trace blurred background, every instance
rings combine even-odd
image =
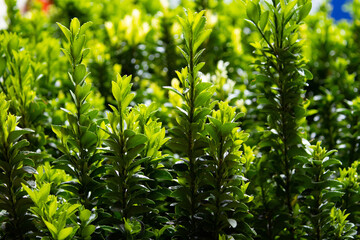
[[[346,10],[344,6],[346,2],[349,2],[349,0],[330,0],[331,4],[333,8],[331,15],[334,19],[338,20],[343,19],[351,19],[350,15]],[[0,0],[0,29],[6,28],[6,7],[5,0]],[[312,12],[316,12],[319,8],[326,0],[313,0],[313,8]],[[18,0],[17,3],[18,7],[24,12],[26,11],[26,6],[28,1],[30,0]],[[33,0],[42,3],[45,7],[46,8],[48,4],[51,4],[52,0]],[[172,2],[173,4],[177,4],[178,0],[173,0],[169,2]]]

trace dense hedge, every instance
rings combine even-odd
[[[329,5],[323,5],[318,12],[310,15],[311,0],[231,1],[209,0],[195,1],[181,0],[178,5],[166,0],[116,1],[55,0],[49,6],[41,1],[29,1],[26,12],[21,14],[13,0],[7,0],[8,28],[0,33],[0,239],[7,239],[261,239],[359,239],[360,211],[360,180],[358,175],[360,152],[360,136],[359,59],[360,2],[356,0],[348,5],[354,20],[335,22],[329,17]]]

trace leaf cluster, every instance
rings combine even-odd
[[[71,22],[69,29],[58,23],[69,44],[67,49],[62,49],[63,53],[67,56],[73,70],[68,74],[74,88],[70,90],[71,97],[76,108],[75,112],[66,109],[62,109],[66,114],[69,125],[59,126],[52,126],[53,131],[61,141],[58,148],[64,155],[57,159],[55,163],[59,169],[63,169],[74,178],[74,180],[63,183],[61,187],[74,194],[74,199],[79,199],[82,204],[87,208],[92,209],[95,205],[99,197],[104,191],[99,175],[105,172],[103,167],[100,167],[101,157],[97,150],[102,135],[97,125],[96,119],[98,111],[92,108],[87,99],[91,91],[91,84],[86,82],[89,73],[82,62],[84,58],[88,53],[90,49],[85,49],[85,31],[90,27],[92,23],[88,22],[80,26],[79,20],[75,17]]]
[[[31,158],[32,153],[24,150],[24,148],[30,144],[26,139],[19,140],[23,135],[34,132],[32,130],[18,127],[19,122],[19,118],[13,115],[8,113],[10,102],[5,100],[6,99],[5,94],[0,93],[0,111],[5,114],[0,114],[0,200],[0,207],[6,212],[0,217],[4,230],[2,238],[3,237],[7,239],[23,239],[25,235],[34,229],[34,225],[32,223],[32,216],[29,214],[28,209],[31,205],[31,200],[26,197],[26,194],[22,188],[21,184],[27,184],[32,174],[36,173],[34,161]]]

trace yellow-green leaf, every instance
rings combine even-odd
[[[73,229],[72,227],[68,227],[63,229],[59,232],[58,236],[58,240],[63,240],[65,239],[72,233]]]

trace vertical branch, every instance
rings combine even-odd
[[[197,159],[202,155],[204,146],[201,134],[204,130],[204,126],[206,118],[206,113],[209,113],[208,105],[213,92],[209,84],[202,88],[198,88],[201,81],[198,76],[199,70],[203,67],[204,63],[198,63],[199,58],[203,50],[198,50],[199,46],[204,42],[209,35],[211,31],[205,29],[206,20],[203,16],[204,12],[194,13],[187,11],[185,19],[179,16],[179,21],[182,26],[185,40],[185,50],[180,49],[187,62],[187,67],[177,74],[184,89],[182,93],[172,87],[168,88],[180,95],[183,101],[183,105],[178,111],[179,121],[177,121],[175,126],[172,130],[173,136],[169,143],[170,148],[174,149],[174,152],[179,152],[183,158],[187,169],[184,173],[179,173],[178,177],[182,182],[175,193],[178,199],[178,203],[177,208],[181,209],[181,213],[178,217],[178,228],[181,229],[181,236],[190,239],[195,239],[201,236],[201,229],[199,228],[200,216],[199,208],[203,199],[199,199],[199,190],[201,186],[199,175],[199,169],[202,163]],[[198,100],[202,94],[201,102]]]
[[[263,109],[268,115],[268,122],[269,128],[263,139],[264,145],[269,146],[271,150],[268,154],[270,169],[273,169],[274,182],[278,188],[272,197],[282,199],[277,206],[279,215],[282,211],[288,218],[279,220],[287,227],[277,229],[277,223],[273,224],[275,236],[286,236],[290,239],[295,239],[295,231],[297,227],[295,222],[293,206],[297,201],[297,194],[300,194],[302,190],[294,183],[293,179],[295,174],[299,174],[297,168],[301,167],[301,163],[296,157],[305,154],[300,128],[301,122],[305,116],[305,111],[301,94],[305,85],[306,80],[312,78],[311,74],[308,70],[304,69],[304,61],[300,54],[301,46],[298,41],[297,31],[302,21],[310,11],[312,5],[305,2],[299,2],[295,0],[285,1],[280,1],[273,0],[272,4],[267,4],[268,10],[263,10],[259,4],[251,1],[246,5],[246,10],[249,21],[254,25],[261,36],[263,43],[258,45],[254,45],[256,51],[261,53],[263,63],[258,64],[261,74],[257,79],[262,81],[258,84],[262,90],[263,94],[261,98],[265,104]],[[271,22],[274,24],[267,24]]]

